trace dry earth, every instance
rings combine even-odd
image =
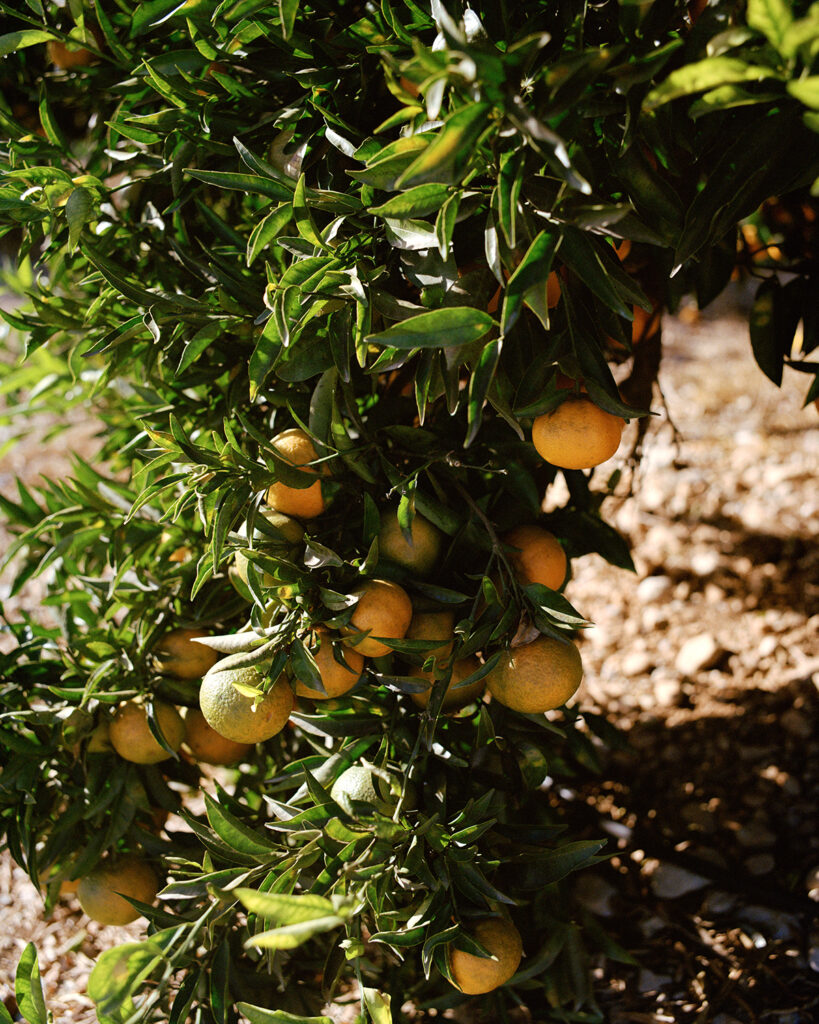
[[[819,1018],[819,932],[815,915],[819,893],[819,741],[815,729],[819,704],[819,490],[819,416],[801,406],[807,379],[789,371],[781,391],[763,378],[752,362],[739,292],[704,317],[667,318],[661,382],[667,407],[650,433],[631,496],[609,498],[608,514],[633,545],[637,574],[612,569],[594,555],[575,561],[568,597],[595,625],[581,641],[586,673],[583,702],[606,712],[623,731],[623,747],[601,753],[602,771],[579,780],[566,805],[575,831],[590,838],[607,834],[614,857],[607,865],[577,876],[579,897],[638,963],[594,962],[600,1005],[611,1024],[814,1024]],[[93,1011],[83,989],[96,953],[139,932],[139,924],[118,930],[89,923],[70,900],[44,922],[39,895],[7,858],[0,862],[0,994],[26,941],[36,941],[49,1001],[58,1024],[92,1024]],[[14,473],[64,472],[66,462],[31,439],[0,464],[0,489],[8,494]]]

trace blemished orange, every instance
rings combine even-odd
[[[382,516],[381,527],[378,536],[380,557],[403,566],[418,575],[426,576],[433,570],[440,554],[442,537],[439,530],[419,513],[414,516],[410,528],[410,536],[409,541],[400,527],[397,511],[389,511]]]
[[[454,689],[458,684],[480,669],[481,664],[477,657],[470,656],[453,662],[451,670],[451,674],[441,706],[444,711],[452,710],[470,703],[481,696],[485,688],[485,679],[480,679],[460,688]],[[426,708],[429,703],[436,674],[414,666],[409,672],[410,676],[428,681],[429,685],[425,691],[410,694],[411,700],[421,708]]]
[[[366,657],[379,657],[391,652],[391,647],[375,638],[404,639],[412,618],[412,603],[405,590],[394,582],[373,578],[351,592],[359,599],[348,626],[342,630],[347,635],[343,641],[346,646],[353,648]],[[369,636],[358,638],[348,634],[367,632]]]
[[[508,708],[526,714],[537,714],[558,708],[567,702],[578,689],[583,675],[582,661],[577,647],[571,641],[541,636],[531,642],[504,651],[499,662],[486,678],[487,688],[493,697]]]
[[[158,880],[151,866],[137,855],[126,855],[118,859],[101,863],[78,883],[77,896],[82,907],[87,916],[104,925],[125,925],[136,920],[141,914],[123,897],[127,896],[146,904],[153,904],[158,890]]]
[[[467,930],[495,959],[484,958],[460,950],[451,945],[449,949],[449,966],[454,984],[463,994],[474,995],[486,994],[505,984],[515,974],[521,961],[523,950],[522,939],[516,927],[508,920],[497,917],[488,917],[477,920]]]
[[[156,764],[172,756],[156,739],[149,728],[146,705],[131,699],[119,705],[110,722],[109,739],[117,754],[125,760],[139,764]],[[168,745],[175,751],[180,747],[185,735],[185,725],[176,707],[161,701],[154,701],[154,713],[159,727]]]
[[[517,527],[510,531],[502,538],[505,545],[513,550],[507,551],[507,556],[518,580],[522,585],[537,583],[554,590],[559,589],[564,582],[568,565],[565,553],[559,542],[550,532],[539,526],[532,524]]]
[[[301,519],[313,518],[325,512],[326,505],[320,480],[316,479],[314,483],[304,488],[291,487],[280,481],[273,483],[268,489],[266,500],[270,508],[281,513]],[[303,467],[315,461],[318,455],[310,438],[303,430],[292,428],[281,433],[272,439],[272,445],[283,458],[295,467]],[[320,472],[315,468],[311,467],[304,472],[314,477]]]
[[[195,642],[195,638],[203,638],[209,635],[206,631],[195,628],[178,628],[170,631],[162,637],[153,652],[155,668],[162,674],[185,680],[201,679],[206,673],[219,659],[219,655],[206,645]]]
[[[326,700],[341,696],[353,688],[361,677],[365,659],[359,651],[347,648],[343,654],[347,667],[339,662],[334,655],[332,642],[329,631],[321,628],[317,632],[320,645],[310,650],[317,664],[325,692],[309,686],[297,680],[295,692],[297,696],[310,698],[314,700]]]
[[[200,707],[207,722],[219,735],[239,743],[263,742],[280,732],[284,727],[294,706],[293,692],[284,675],[280,676],[269,690],[259,698],[244,693],[234,685],[260,690],[266,678],[254,665],[234,667],[218,664],[203,679],[199,693]]]
[[[222,736],[209,725],[200,709],[190,708],[185,716],[185,741],[193,757],[199,762],[214,765],[232,765],[246,758],[253,748],[252,744],[240,743]]]
[[[455,617],[453,612],[445,610],[440,611],[414,612],[408,629],[405,635],[405,639],[412,640],[441,641],[440,645],[419,653],[424,659],[434,657],[440,661],[446,658],[451,654],[454,644],[454,629]]]
[[[571,396],[554,409],[535,418],[532,428],[532,443],[544,460],[557,467],[569,469],[586,469],[599,465],[613,456],[619,447],[624,423],[622,418],[607,412],[596,405],[590,399],[580,396]]]
[[[71,48],[60,40],[52,40],[47,43],[47,55],[50,62],[56,67],[62,70],[70,70],[89,66],[97,59],[95,54],[90,50],[80,45]]]

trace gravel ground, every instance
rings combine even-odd
[[[819,703],[819,489],[819,418],[813,408],[801,409],[807,379],[789,370],[781,391],[763,377],[752,361],[738,293],[704,316],[665,319],[665,355],[660,379],[666,407],[652,427],[640,467],[623,475],[633,494],[608,498],[607,515],[632,543],[637,574],[614,570],[594,555],[575,561],[567,595],[595,625],[580,641],[586,673],[583,705],[605,711],[623,731],[624,747],[604,754],[602,773],[579,781],[568,809],[574,832],[591,837],[608,834],[612,861],[577,877],[578,894],[611,935],[638,960],[638,966],[613,962],[594,964],[601,1007],[611,1024],[813,1024],[819,1017],[819,937],[815,917],[819,888],[819,742],[815,728]],[[97,952],[141,930],[104,928],[88,922],[71,899],[43,922],[39,895],[7,858],[0,863],[0,947],[0,990],[26,941],[36,941],[51,1006],[58,1024],[90,1024],[94,1017],[83,987]],[[9,494],[14,473],[63,472],[67,458],[30,440],[0,463],[0,490]],[[86,452],[94,447],[87,427],[78,426]],[[37,589],[23,596],[36,604]]]

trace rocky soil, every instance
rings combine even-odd
[[[604,711],[622,731],[622,745],[601,753],[602,771],[581,780],[568,796],[573,829],[589,837],[607,835],[611,861],[577,877],[578,896],[635,963],[593,962],[601,1009],[611,1024],[811,1024],[819,1019],[819,824],[815,812],[819,790],[819,546],[819,415],[801,407],[807,379],[789,370],[781,391],[763,377],[751,360],[740,294],[707,315],[666,318],[661,382],[665,404],[647,440],[641,464],[627,469],[606,513],[632,543],[637,574],[612,569],[594,555],[575,561],[567,595],[595,625],[580,641],[586,670],[583,705]],[[61,905],[50,920],[42,921],[40,897],[7,859],[0,863],[0,994],[26,941],[35,940],[55,1021],[88,1024],[95,1018],[83,986],[96,953],[140,929],[103,929],[83,918],[73,900]],[[0,488],[8,494],[14,472],[64,472],[65,462],[31,442],[0,462]]]

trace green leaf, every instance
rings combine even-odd
[[[763,34],[777,49],[781,49],[784,35],[793,20],[790,7],[786,0],[747,0],[746,17],[749,26]]]
[[[527,294],[540,287],[544,292],[551,268],[554,255],[562,236],[553,231],[543,230],[534,239],[508,281],[504,294],[501,321],[501,332],[504,336],[518,320]]]
[[[777,386],[781,386],[786,352],[780,346],[777,328],[777,310],[780,287],[775,277],[762,282],[756,294],[749,324],[752,349],[756,362],[765,375]]]
[[[475,438],[481,426],[483,406],[496,371],[502,350],[502,339],[497,338],[491,341],[484,347],[477,364],[470,378],[468,400],[468,430],[463,446],[468,448]]]
[[[336,929],[344,923],[344,919],[336,914],[325,917],[288,925],[262,932],[246,940],[245,946],[266,949],[294,949],[318,934]]]
[[[819,75],[799,79],[795,79],[787,83],[787,91],[798,100],[811,108],[819,110]]]
[[[5,56],[22,49],[55,39],[54,33],[35,29],[25,29],[0,36],[0,56]]]
[[[326,248],[318,233],[306,200],[306,181],[305,176],[302,172],[298,179],[292,201],[292,207],[293,215],[299,235],[316,247],[320,249]]]
[[[268,859],[276,848],[276,844],[245,824],[228,811],[209,794],[205,792],[204,797],[208,821],[216,834],[235,851],[264,861]]]
[[[237,1002],[237,1008],[241,1014],[247,1018],[251,1024],[333,1024],[332,1018],[324,1016],[305,1016],[292,1014],[281,1010],[272,1010],[267,1008],[259,1007],[243,1002]]]
[[[14,1024],[13,1020],[10,1013],[6,1007],[4,1002],[0,1002],[0,1024]]]
[[[547,851],[532,857],[531,878],[527,877],[526,888],[538,888],[556,882],[582,867],[599,858],[595,857],[605,845],[605,841],[588,840],[568,843],[552,851]]]
[[[293,216],[293,205],[286,202],[269,213],[255,226],[247,242],[246,263],[249,268],[260,252],[280,235]]]
[[[290,189],[276,181],[256,175],[243,174],[232,172],[208,171],[201,171],[194,168],[186,168],[183,173],[198,180],[224,189],[263,195],[284,202],[292,201],[292,193]]]
[[[235,893],[247,910],[261,917],[283,924],[296,924],[324,918],[336,913],[336,908],[333,902],[325,897],[309,894],[296,895],[276,893],[265,893],[254,889],[238,888]]]
[[[36,948],[31,942],[26,945],[18,963],[15,980],[15,995],[20,1012],[28,1024],[48,1024],[48,1017],[39,969]]]
[[[131,998],[144,980],[164,959],[163,949],[154,942],[148,940],[137,943],[127,943],[105,951],[99,957],[89,977],[87,988],[88,994],[95,1004],[99,1018],[106,1018],[118,1022],[126,1020],[134,1008]]]
[[[391,198],[381,205],[367,210],[371,214],[385,218],[400,219],[411,217],[423,217],[439,210],[449,194],[450,190],[447,185],[439,184],[426,184],[411,188]]]
[[[644,102],[644,109],[653,110],[668,102],[684,96],[729,84],[745,82],[754,82],[781,77],[770,69],[755,65],[751,65],[737,58],[719,56],[709,58],[687,65],[672,72],[663,83],[650,92]]]
[[[391,996],[383,994],[372,988],[362,987],[362,997],[363,1005],[373,1024],[392,1024],[391,1003]]]
[[[459,179],[471,156],[478,138],[489,125],[488,115],[492,107],[488,102],[469,103],[448,117],[443,127],[436,137],[397,179],[396,186],[401,189],[430,182],[453,183]]]
[[[450,307],[429,311],[392,325],[378,334],[370,335],[365,339],[367,343],[399,349],[438,348],[454,347],[480,340],[493,326],[494,322],[489,313],[469,307]]]
[[[69,238],[68,243],[69,251],[73,251],[76,247],[83,228],[91,218],[93,207],[93,199],[90,191],[84,188],[75,188],[69,196],[65,206],[65,212],[69,230]]]
[[[278,0],[279,9],[282,27],[282,33],[285,40],[289,39],[292,36],[299,7],[300,0]]]

